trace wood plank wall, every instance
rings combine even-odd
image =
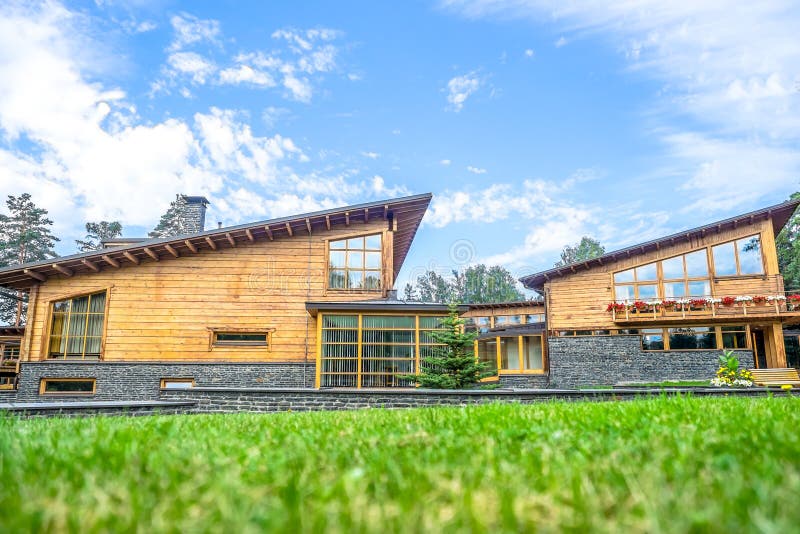
[[[165,256],[159,261],[143,261],[141,265],[104,269],[100,273],[53,278],[39,286],[29,323],[29,347],[24,346],[23,360],[46,359],[46,341],[52,302],[67,297],[109,288],[103,360],[229,361],[314,361],[317,330],[315,320],[305,310],[305,301],[350,301],[381,298],[382,292],[346,292],[326,290],[327,240],[382,232],[384,245],[384,288],[391,288],[394,283],[391,266],[393,234],[384,220],[365,224],[361,223],[287,237],[272,241],[240,242],[236,248],[223,248],[175,258]],[[248,347],[210,348],[210,328],[272,329],[270,348]]]
[[[616,327],[609,312],[605,312],[606,305],[613,300],[612,273],[713,245],[756,234],[761,234],[762,249],[765,259],[765,272],[767,276],[779,275],[772,224],[770,220],[762,220],[717,233],[709,233],[704,237],[690,240],[691,242],[665,246],[658,250],[640,254],[632,254],[630,258],[596,266],[588,270],[579,270],[575,273],[549,281],[545,285],[548,328],[552,330],[577,330],[610,329]],[[712,281],[712,293],[716,296],[748,294],[773,294],[778,290],[775,279],[758,276]]]

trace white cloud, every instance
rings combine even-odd
[[[483,168],[480,168],[472,166],[467,166],[467,170],[471,173],[480,175],[481,174],[486,174],[487,170]]]
[[[660,0],[610,3],[598,0],[581,0],[555,5],[544,0],[524,0],[500,3],[494,0],[443,0],[443,6],[471,18],[493,16],[505,18],[514,17],[548,22],[564,33],[555,44],[559,47],[569,40],[594,38],[608,42],[623,53],[632,71],[662,83],[648,108],[648,131],[662,139],[667,159],[665,178],[682,180],[681,191],[688,196],[703,198],[711,210],[723,210],[737,204],[752,204],[763,197],[795,190],[800,169],[796,151],[800,138],[800,100],[797,89],[800,78],[800,42],[797,38],[800,14],[794,2],[775,0],[733,4],[724,0],[664,2]]]
[[[217,43],[220,36],[220,26],[218,21],[210,19],[206,20],[200,19],[188,13],[182,13],[171,17],[170,22],[173,28],[174,32],[173,40],[169,47],[169,51],[179,51],[184,49],[188,46],[203,42]]]
[[[282,118],[286,117],[290,114],[290,110],[286,108],[282,107],[268,106],[262,113],[262,119],[267,128],[274,128],[278,121]]]
[[[526,49],[524,52],[525,57],[528,58],[533,58],[535,54],[534,50],[532,49]]]
[[[447,93],[448,109],[456,112],[460,112],[468,98],[480,88],[482,81],[476,70],[464,75],[457,76],[448,81],[447,86]]]
[[[219,84],[251,84],[263,87],[273,87],[277,84],[274,79],[268,73],[258,70],[246,65],[240,65],[237,67],[232,67],[224,69],[219,72]]]
[[[198,84],[203,84],[216,72],[217,68],[213,63],[199,54],[192,52],[176,52],[169,55],[167,61],[170,66],[175,72],[188,75],[192,81]]]
[[[441,159],[439,163],[444,166],[448,166],[452,163],[451,160],[447,159]]]
[[[361,154],[364,157],[371,159],[378,159],[380,156],[380,154],[372,151],[362,151]]]
[[[359,179],[357,173],[297,172],[309,159],[292,139],[281,135],[255,136],[244,113],[216,108],[194,114],[191,119],[142,120],[124,92],[94,79],[90,82],[85,74],[105,47],[102,42],[91,42],[87,49],[88,38],[74,22],[73,14],[58,4],[48,3],[32,8],[0,6],[0,196],[30,191],[38,205],[48,210],[67,252],[71,250],[70,239],[82,235],[84,220],[120,220],[124,226],[153,226],[176,192],[207,195],[212,201],[208,219],[229,223],[345,204],[356,199],[401,191],[401,186],[388,187],[380,177]]]
[[[554,47],[558,48],[562,47],[569,43],[568,42],[567,39],[563,36],[559,37],[554,43]]]

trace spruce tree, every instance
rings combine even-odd
[[[85,240],[74,240],[80,252],[86,252],[98,250],[102,248],[102,241],[119,237],[122,233],[122,226],[120,222],[116,221],[109,222],[107,221],[101,221],[97,222],[87,222],[85,226],[86,230]]]
[[[456,306],[451,304],[448,316],[441,322],[442,330],[428,332],[429,337],[436,343],[441,345],[431,347],[432,355],[423,358],[419,375],[409,375],[408,378],[425,388],[440,389],[463,389],[475,386],[481,379],[494,375],[487,363],[477,361],[474,354],[474,342],[478,333],[464,331],[464,322],[459,316]]]
[[[17,197],[9,194],[7,202],[8,214],[0,214],[0,267],[4,267],[48,259],[58,256],[54,250],[55,243],[60,240],[52,234],[50,228],[54,222],[46,217],[47,213],[45,209],[37,208],[31,200],[30,194],[25,193]],[[24,324],[27,304],[20,300],[1,298],[0,303],[0,321],[17,326]],[[22,292],[16,292],[17,297],[22,298]]]
[[[162,215],[158,224],[148,235],[152,238],[160,238],[188,234],[189,230],[186,226],[185,222],[186,220],[185,216],[187,205],[186,198],[182,195],[178,194],[173,202],[171,202],[167,212]]]

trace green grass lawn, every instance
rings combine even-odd
[[[800,526],[800,399],[794,398],[665,398],[615,403],[563,403],[385,411],[174,416],[127,418],[20,420],[0,417],[0,532],[32,531],[199,532],[321,531],[356,532],[520,531],[681,532],[792,532]]]

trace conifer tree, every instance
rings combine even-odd
[[[119,237],[122,233],[122,226],[120,222],[116,221],[109,222],[107,221],[101,221],[97,222],[87,222],[85,226],[86,230],[85,240],[74,240],[80,252],[87,252],[102,249],[102,241]]]
[[[428,332],[429,337],[440,346],[431,346],[432,355],[423,358],[419,375],[410,375],[406,377],[424,387],[435,389],[464,389],[474,386],[482,379],[494,374],[487,363],[476,361],[473,348],[477,333],[464,331],[464,322],[459,316],[456,306],[451,304],[448,316],[441,322],[442,330]]]
[[[178,194],[173,202],[171,202],[167,212],[162,215],[158,224],[148,235],[152,238],[170,237],[190,233],[186,225],[186,219],[185,215],[187,206],[186,198],[182,195]]]
[[[25,193],[17,197],[9,194],[7,202],[8,214],[0,214],[0,267],[4,267],[52,258],[57,256],[53,248],[59,239],[52,235],[50,228],[54,222],[46,217],[47,213],[45,209],[37,208],[31,200],[30,194]],[[0,302],[0,321],[17,326],[24,324],[27,305],[21,300],[2,298]],[[15,292],[18,298],[22,299],[22,292]]]

